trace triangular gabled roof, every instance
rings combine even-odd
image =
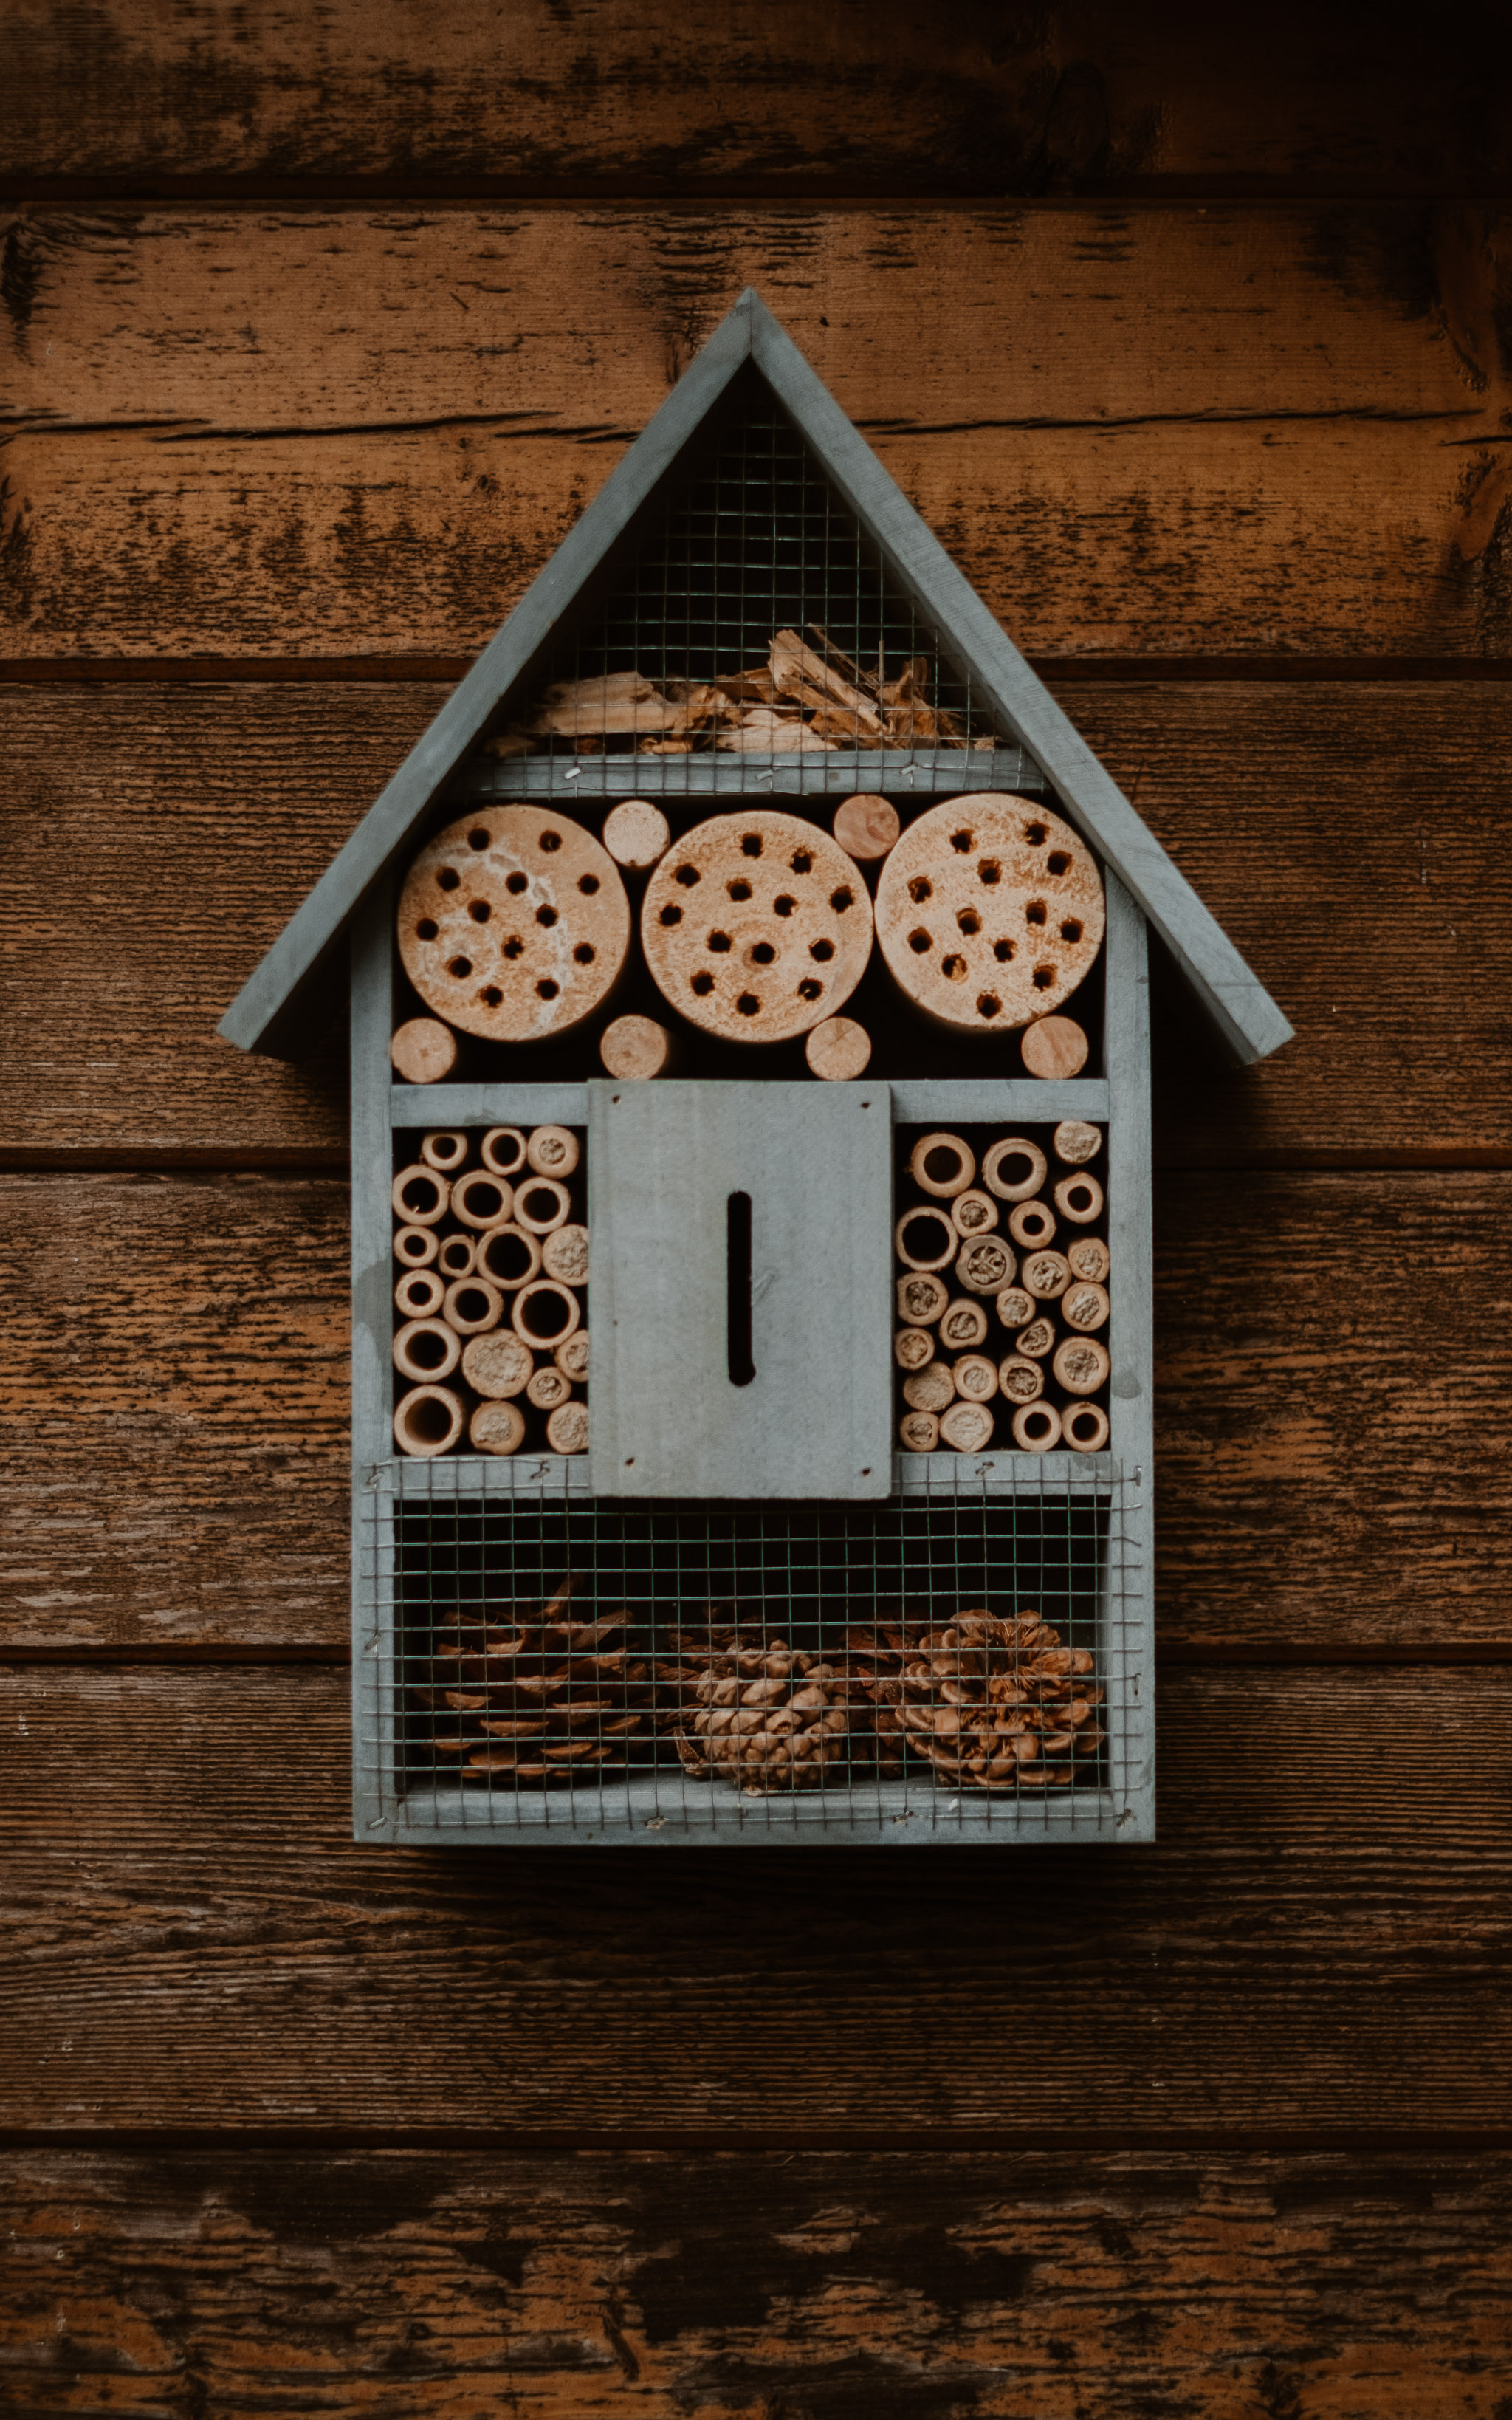
[[[1262,1059],[1291,1037],[1289,1024],[1166,853],[754,291],[743,294],[285,926],[221,1022],[220,1033],[241,1048],[291,1057],[307,1039],[307,996],[365,894],[406,853],[458,762],[481,743],[505,698],[540,661],[610,556],[662,496],[670,476],[748,365],[763,379],[894,579],[938,626],[957,664],[997,723],[1037,762],[1070,816],[1124,884],[1159,934],[1233,1059],[1242,1065]]]

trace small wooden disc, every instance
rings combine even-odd
[[[1068,1016],[1052,1016],[1038,1019],[1025,1030],[1021,1044],[1021,1054],[1026,1070],[1035,1078],[1047,1080],[1071,1078],[1081,1073],[1089,1052],[1087,1036],[1081,1026]]]
[[[461,1367],[464,1379],[480,1394],[491,1399],[511,1399],[523,1391],[532,1373],[535,1359],[529,1346],[510,1329],[499,1328],[472,1339],[464,1349]]]
[[[902,1420],[899,1433],[901,1445],[905,1451],[921,1453],[934,1450],[939,1441],[939,1425],[937,1418],[930,1413],[912,1410]]]
[[[1012,1425],[1015,1441],[1024,1451],[1043,1452],[1053,1450],[1061,1440],[1061,1419],[1055,1406],[1041,1400],[1021,1407],[1014,1415]]]
[[[600,1061],[609,1076],[620,1080],[651,1080],[667,1072],[672,1056],[673,1038],[667,1029],[652,1018],[635,1014],[616,1018],[605,1030],[600,1040]]]
[[[764,806],[708,820],[683,837],[661,860],[648,884],[640,918],[644,954],[656,986],[673,1008],[701,1029],[731,1042],[768,1043],[795,1037],[831,1016],[851,994],[865,970],[873,938],[871,899],[852,860],[816,825]]]
[[[594,837],[556,810],[513,804],[480,808],[437,835],[415,859],[404,886],[397,917],[399,953],[407,972],[425,1003],[463,1031],[499,1041],[526,1042],[568,1031],[598,1007],[622,971],[630,938],[630,907],[615,863]]]
[[[556,1365],[572,1383],[581,1385],[586,1382],[589,1371],[589,1332],[579,1328],[557,1346],[553,1356]]]
[[[616,863],[628,870],[646,871],[656,864],[671,844],[671,830],[666,815],[650,800],[635,799],[623,801],[610,811],[603,826],[604,845]]]
[[[391,1043],[391,1060],[396,1073],[409,1084],[427,1084],[443,1080],[455,1068],[458,1053],[457,1038],[447,1025],[435,1018],[423,1017],[408,1020],[395,1031]]]
[[[942,1347],[957,1353],[972,1350],[985,1342],[989,1325],[986,1309],[981,1301],[962,1297],[950,1303],[940,1319],[939,1331]]]
[[[901,1320],[918,1326],[928,1326],[939,1319],[950,1300],[948,1288],[937,1275],[915,1273],[897,1280],[896,1293],[898,1314]]]
[[[1003,1395],[1017,1405],[1036,1401],[1043,1392],[1045,1381],[1043,1370],[1038,1362],[1014,1354],[1005,1357],[999,1365],[998,1381]]]
[[[857,862],[872,862],[886,858],[897,843],[901,832],[901,821],[893,805],[883,796],[859,793],[842,801],[836,813],[833,825],[835,838],[846,854]]]
[[[925,1367],[912,1373],[903,1381],[903,1391],[904,1402],[913,1409],[939,1413],[952,1401],[955,1393],[954,1380],[949,1365],[938,1360],[931,1360]]]
[[[1080,1236],[1067,1241],[1066,1254],[1073,1278],[1089,1282],[1105,1282],[1109,1271],[1110,1258],[1108,1247],[1102,1239],[1094,1236]]]
[[[969,1402],[982,1403],[991,1399],[998,1390],[997,1366],[984,1355],[969,1353],[959,1357],[952,1366],[952,1373],[958,1396]]]
[[[899,987],[927,1014],[950,1026],[978,1032],[1005,1032],[1047,1016],[1082,983],[1097,956],[1105,925],[1103,884],[1094,857],[1072,828],[1038,802],[1001,794],[972,794],[930,809],[908,827],[882,867],[877,894],[877,935],[884,958]]]
[[[526,1426],[525,1419],[514,1403],[500,1400],[490,1400],[478,1405],[472,1414],[469,1431],[470,1440],[480,1450],[500,1455],[515,1453],[525,1439]]]
[[[398,1403],[393,1419],[395,1441],[406,1454],[426,1459],[450,1450],[460,1436],[465,1415],[463,1402],[451,1388],[428,1384],[415,1387]]]
[[[1098,1404],[1082,1402],[1068,1407],[1062,1418],[1063,1442],[1073,1450],[1086,1453],[1098,1452],[1105,1447],[1109,1435],[1108,1416]]]
[[[548,1443],[553,1452],[566,1455],[579,1453],[587,1449],[589,1435],[589,1416],[587,1404],[576,1400],[559,1406],[550,1413],[547,1425]]]
[[[921,1370],[933,1358],[934,1342],[927,1327],[906,1326],[895,1335],[895,1359],[900,1367],[910,1372]]]
[[[1074,1336],[1064,1340],[1054,1354],[1052,1368],[1057,1380],[1067,1392],[1075,1395],[1090,1394],[1107,1380],[1111,1366],[1108,1351],[1095,1337]]]
[[[994,1417],[984,1404],[958,1400],[940,1419],[940,1439],[955,1451],[976,1454],[984,1450],[991,1442],[994,1432]]]
[[[871,1059],[872,1044],[866,1029],[853,1019],[841,1016],[825,1019],[808,1034],[804,1053],[811,1073],[824,1081],[854,1080],[863,1074]]]
[[[547,1275],[567,1284],[580,1287],[588,1281],[590,1235],[586,1226],[575,1222],[560,1226],[545,1234],[542,1243],[542,1267]]]
[[[1069,1166],[1082,1166],[1096,1156],[1103,1143],[1103,1130],[1096,1125],[1081,1121],[1064,1121],[1056,1127],[1053,1138],[1053,1145],[1057,1157]]]
[[[1099,1283],[1075,1280],[1061,1299],[1061,1313],[1069,1326],[1079,1333],[1092,1332],[1106,1325],[1109,1315],[1109,1298],[1104,1288]]]

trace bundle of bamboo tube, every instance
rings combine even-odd
[[[548,1124],[532,1129],[503,1125],[479,1135],[456,1128],[425,1133],[393,1180],[395,1262],[393,1364],[409,1389],[400,1394],[393,1419],[396,1445],[407,1455],[428,1458],[462,1450],[510,1455],[522,1449],[562,1456],[582,1452],[587,1445],[589,1236],[580,1137],[571,1128]]]
[[[1100,1452],[1108,1444],[1108,1252],[1104,1187],[1094,1171],[1106,1139],[1098,1125],[1067,1120],[1043,1136],[1000,1135],[978,1154],[964,1135],[935,1131],[910,1138],[895,1237],[897,1260],[895,1358],[901,1400],[900,1442],[905,1451],[981,1453],[991,1443],[1025,1451]]]

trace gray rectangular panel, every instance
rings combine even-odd
[[[592,1250],[591,1459],[595,1494],[643,1497],[881,1498],[888,1493],[891,1451],[890,1116],[887,1085],[746,1082],[616,1084],[605,1078],[589,1085]],[[729,1357],[729,1202],[739,1192],[750,1197],[751,1380],[733,1384]]]

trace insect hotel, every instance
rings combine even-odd
[[[1230,1057],[1253,1063],[1288,1038],[1281,1013],[758,298],[739,301],[278,939],[221,1028],[240,1047],[292,1056],[349,969],[353,1234],[353,1699],[356,1837],[404,1843],[1006,1842],[1153,1837],[1151,1227],[1147,939],[1151,926]]]

